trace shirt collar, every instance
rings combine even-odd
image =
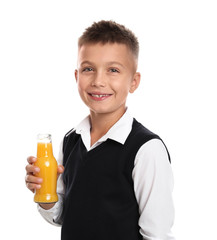
[[[116,122],[102,138],[97,141],[98,142],[103,142],[107,140],[108,138],[113,140],[122,144],[124,144],[132,128],[133,118],[130,114],[128,109],[127,109],[123,116]],[[82,138],[84,138],[85,134],[87,138],[87,134],[88,135],[88,139],[90,139],[90,130],[91,126],[89,118],[89,116],[87,116],[84,120],[79,123],[75,129],[75,130],[77,134],[81,134]]]

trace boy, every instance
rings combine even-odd
[[[131,117],[126,107],[128,92],[132,93],[138,88],[140,81],[140,75],[137,71],[137,66],[139,47],[138,41],[132,32],[121,25],[111,21],[101,21],[88,28],[78,40],[78,55],[77,70],[74,71],[80,97],[90,110],[90,115],[86,118],[74,129],[68,132],[64,138],[59,159],[60,164],[58,170],[59,175],[58,184],[59,203],[53,204],[41,204],[38,208],[43,217],[49,222],[55,225],[62,225],[62,231],[61,235],[63,240],[135,240],[139,239],[162,240],[174,239],[170,231],[174,218],[174,212],[172,198],[173,179],[170,164],[169,154],[162,140]],[[26,182],[29,189],[33,191],[41,186],[42,179],[36,178],[33,174],[39,170],[32,165],[36,160],[33,156],[28,158]]]

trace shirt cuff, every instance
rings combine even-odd
[[[46,210],[39,206],[41,205],[37,204],[37,208],[42,217],[48,222],[53,225],[57,226],[61,226],[62,225],[61,214],[62,216],[63,202],[63,196],[60,194],[58,194],[58,198],[59,198],[58,202],[50,209]]]

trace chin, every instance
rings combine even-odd
[[[98,114],[105,114],[110,113],[110,111],[103,109],[91,109],[90,107],[90,111],[93,113]]]

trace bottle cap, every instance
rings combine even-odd
[[[38,134],[37,137],[38,142],[48,143],[51,142],[51,134]]]

